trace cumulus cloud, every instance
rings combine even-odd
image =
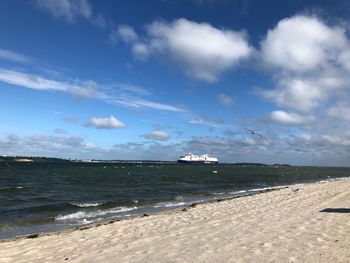
[[[232,97],[222,93],[217,96],[217,97],[220,103],[223,105],[228,107],[233,105],[234,101],[234,99]]]
[[[292,17],[281,20],[274,29],[268,31],[266,38],[261,43],[263,57],[265,61],[273,66],[284,69],[299,72],[303,72],[317,69],[328,62],[335,61],[342,50],[347,47],[347,41],[344,28],[328,26],[318,18],[314,16],[297,15]]]
[[[113,116],[109,116],[111,117],[101,118],[93,117],[85,126],[92,127],[99,129],[109,129],[124,128],[125,126],[125,124],[117,119]]]
[[[314,118],[310,116],[304,116],[294,113],[290,113],[283,111],[279,110],[277,111],[273,111],[270,115],[271,120],[282,124],[293,125],[308,124],[314,120]]]
[[[332,26],[328,25],[317,16],[297,15],[292,17],[281,20],[273,29],[269,30],[266,37],[261,43],[261,56],[266,66],[270,67],[276,86],[274,89],[266,90],[260,90],[259,94],[268,99],[274,102],[279,106],[283,106],[301,112],[309,112],[321,106],[350,84],[348,61],[350,47],[345,28],[340,26]]]
[[[223,72],[233,67],[251,55],[252,49],[248,42],[245,32],[226,29],[219,29],[214,27],[208,23],[198,23],[182,18],[174,21],[170,23],[165,21],[155,21],[147,26],[147,37],[145,42],[138,41],[132,36],[132,52],[139,58],[143,59],[149,55],[163,55],[168,58],[177,65],[189,76],[193,78],[210,82],[216,81],[219,75]]]
[[[299,77],[285,76],[277,81],[277,88],[272,90],[259,90],[258,93],[264,97],[275,102],[280,106],[284,106],[298,111],[305,112],[312,110],[327,100],[337,90],[344,87],[347,82],[347,80],[340,76],[327,76],[327,72],[320,76],[306,77],[301,76]]]
[[[163,131],[157,130],[155,131],[153,131],[144,135],[145,138],[148,139],[152,140],[165,141],[169,139],[170,138],[169,134]]]
[[[0,48],[0,60],[7,60],[15,62],[28,63],[32,61],[32,59],[26,56],[10,50]]]

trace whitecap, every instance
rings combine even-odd
[[[85,217],[87,213],[85,212],[80,211],[78,212],[77,212],[65,215],[60,215],[55,218],[55,220],[60,221],[76,219],[84,218]]]
[[[79,207],[94,207],[102,205],[104,203],[100,203],[97,202],[93,203],[70,203],[73,205]]]
[[[100,210],[88,212],[80,211],[74,213],[63,215],[59,215],[54,219],[57,221],[75,221],[78,219],[87,219],[85,220],[96,218],[94,217],[99,217],[112,214],[119,214],[125,212],[131,211],[137,209],[137,207],[117,207],[112,209],[106,210]]]
[[[156,208],[165,207],[176,207],[186,205],[190,204],[189,203],[183,202],[162,202],[160,203],[159,203],[153,206]]]

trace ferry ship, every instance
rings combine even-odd
[[[180,157],[177,161],[179,163],[199,164],[214,164],[218,163],[218,159],[215,157],[210,157],[206,154],[200,155],[196,155],[189,153],[190,154],[185,154],[181,156]]]

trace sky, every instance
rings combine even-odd
[[[350,3],[344,0],[328,1],[186,0],[113,1],[73,0],[9,0],[0,2],[0,155],[44,156],[79,159],[175,160],[183,153],[207,154],[217,157],[222,162],[235,163],[240,162],[287,163],[297,165],[350,166],[350,23],[349,19]]]

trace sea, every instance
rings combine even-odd
[[[226,164],[206,165],[189,165],[172,163],[150,162],[140,162],[133,163],[91,163],[69,162],[35,162],[29,163],[11,162],[0,162],[0,239],[4,239],[36,233],[63,229],[98,222],[105,222],[150,214],[174,208],[188,206],[194,203],[201,203],[259,193],[263,191],[277,189],[296,184],[302,184],[342,179],[350,176],[350,168],[279,166],[281,165],[263,166],[237,165]]]

